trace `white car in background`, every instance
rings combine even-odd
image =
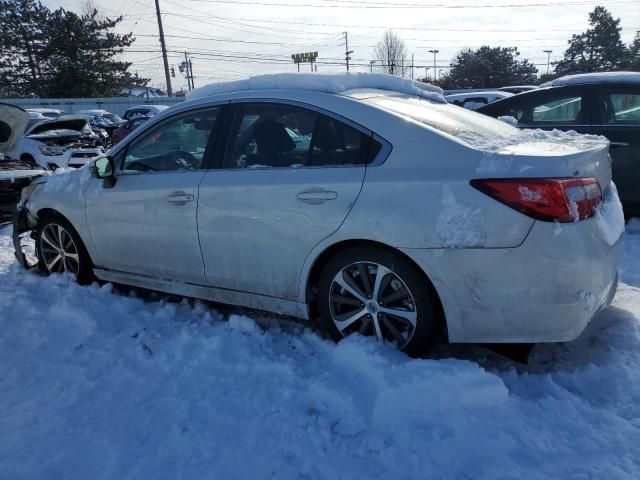
[[[447,95],[446,98],[447,102],[472,110],[501,99],[513,96],[515,94],[508,92],[495,90],[497,91],[478,91],[458,93]]]
[[[411,354],[421,353],[444,330],[451,342],[557,342],[575,339],[599,310],[610,303],[616,291],[619,245],[625,222],[611,177],[607,141],[571,134],[534,134],[446,103],[440,89],[385,75],[295,75],[270,75],[202,88],[168,112],[145,123],[89,168],[36,180],[24,193],[16,233],[33,229],[42,272],[70,272],[81,284],[93,278],[316,320],[335,341],[353,333],[372,336]]]
[[[72,116],[63,116],[53,120],[43,120],[28,128],[18,144],[13,150],[6,154],[17,160],[35,162],[42,167],[52,170],[62,167],[78,168],[103,154],[105,150],[98,145],[100,137],[92,131],[87,117],[76,115]]]

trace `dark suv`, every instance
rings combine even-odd
[[[481,107],[477,111],[494,117],[511,116],[518,120],[518,127],[525,128],[572,130],[582,133],[603,135],[610,140],[613,175],[627,217],[640,216],[640,73],[624,72],[576,75],[561,78],[553,81],[538,89],[516,95]]]

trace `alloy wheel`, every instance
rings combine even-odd
[[[46,268],[49,273],[60,273],[69,272],[76,278],[80,268],[78,248],[69,232],[62,226],[55,223],[49,223],[43,229],[40,236],[40,249],[42,256],[42,260]]]
[[[329,290],[329,302],[332,319],[339,332],[344,336],[357,332],[363,335],[376,336],[377,340],[395,343],[401,349],[409,343],[415,331],[417,319],[417,312],[414,299],[405,282],[395,273],[383,265],[372,262],[356,262],[345,267],[336,274]]]

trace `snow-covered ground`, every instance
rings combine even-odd
[[[568,344],[536,346],[529,365],[515,364],[484,349],[470,346],[445,347],[433,359],[413,360],[369,340],[353,337],[336,346],[297,323],[233,316],[227,320],[205,304],[144,299],[113,293],[110,286],[79,287],[60,275],[46,279],[20,269],[13,258],[9,229],[0,230],[0,479],[104,479],[412,479],[640,479],[640,221],[627,228],[621,262],[621,284],[613,306],[600,314],[581,338]]]

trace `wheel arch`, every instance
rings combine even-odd
[[[411,264],[424,278],[435,300],[440,322],[444,332],[446,332],[447,323],[441,299],[432,281],[427,273],[410,256],[398,249],[381,242],[365,239],[350,239],[337,242],[325,248],[313,261],[308,271],[305,281],[305,300],[307,304],[309,317],[311,319],[315,318],[316,314],[315,297],[317,287],[323,267],[331,257],[349,248],[358,247],[373,247],[382,249],[400,256]]]
[[[93,264],[93,259],[89,250],[87,241],[73,223],[63,214],[57,210],[53,208],[48,207],[44,207],[37,211],[36,216],[39,224],[42,218],[48,216],[55,217],[67,223],[68,225],[80,239],[83,245],[82,246],[87,254],[87,255]]]

